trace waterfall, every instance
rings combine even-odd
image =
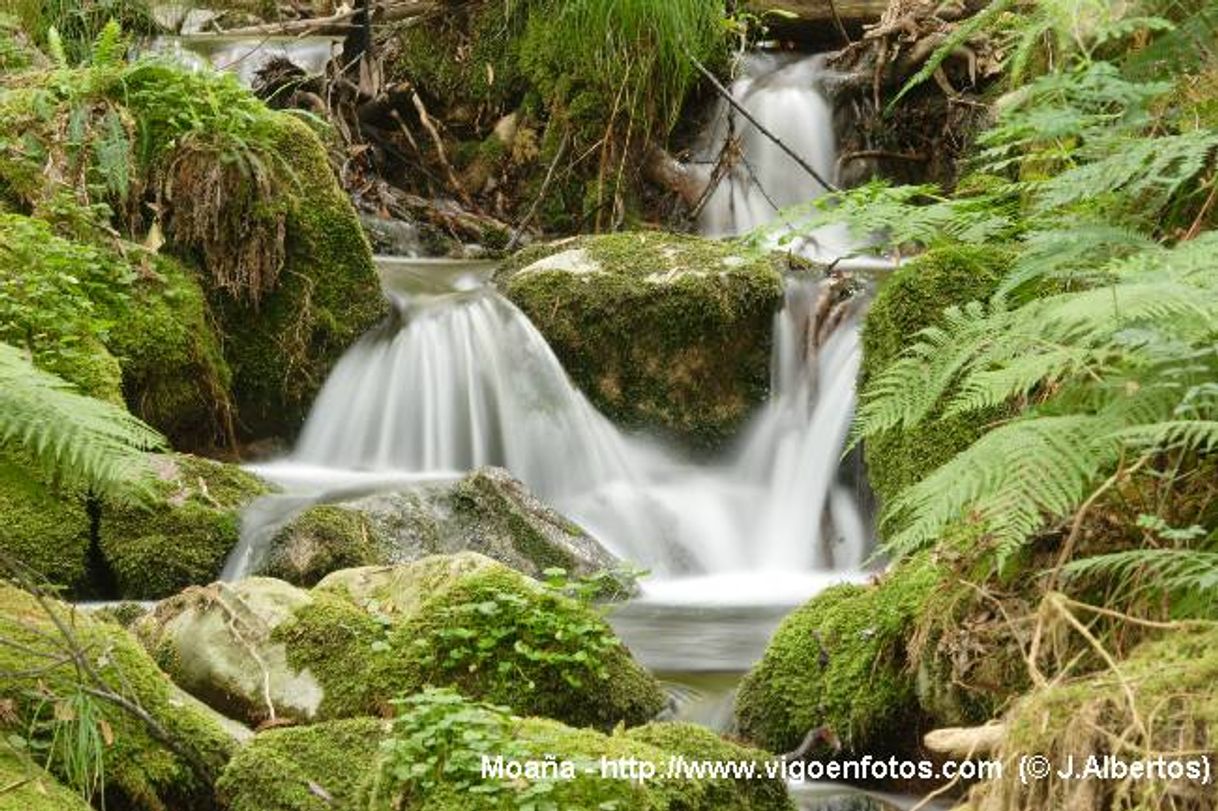
[[[861,569],[868,552],[868,531],[853,488],[840,476],[839,460],[853,413],[855,380],[860,360],[856,300],[841,300],[828,279],[788,278],[785,305],[774,318],[771,395],[729,451],[713,462],[692,462],[659,443],[620,431],[572,384],[555,355],[532,323],[488,282],[488,272],[452,264],[386,259],[380,264],[396,310],[392,322],[368,334],[341,359],[317,399],[293,454],[259,471],[295,490],[333,491],[354,486],[406,486],[418,476],[452,476],[482,465],[504,466],[547,502],[585,527],[615,554],[650,569],[656,577],[645,586],[673,601],[792,602]],[[829,107],[813,82],[822,65],[815,59],[773,65],[759,57],[752,65],[772,72],[739,80],[733,90],[755,115],[831,176],[835,159]],[[810,200],[821,190],[767,139],[756,137],[724,113],[711,128],[706,143],[721,142],[730,128],[738,132],[750,169],[727,176],[704,210],[704,225],[709,233],[732,233],[763,222],[772,214],[757,202],[756,189],[767,186],[765,204]],[[247,573],[253,545],[268,529],[248,523],[242,545],[225,570],[230,577]],[[805,246],[809,251],[844,250],[835,231]],[[286,513],[270,510],[279,522]]]
[[[701,211],[698,225],[704,234],[717,237],[741,235],[773,222],[783,208],[809,202],[825,193],[822,185],[757,127],[722,99],[718,105],[695,153],[709,180],[722,159],[726,170]],[[822,87],[830,74],[823,55],[805,56],[754,51],[745,57],[740,77],[729,87],[734,99],[771,134],[810,164],[820,176],[832,181],[837,173],[837,157],[832,106]],[[800,236],[795,248],[809,257],[829,261],[850,253],[854,247],[844,226],[831,225]]]

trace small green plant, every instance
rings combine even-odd
[[[395,802],[409,805],[440,793],[458,797],[469,794],[484,800],[488,807],[508,804],[522,811],[558,811],[559,805],[546,799],[555,787],[555,780],[542,778],[520,783],[483,776],[482,757],[511,759],[527,758],[528,752],[514,737],[514,719],[507,708],[469,700],[450,689],[428,689],[421,693],[394,701],[398,711],[391,734],[382,746],[382,764],[373,792],[374,798],[391,789]]]
[[[582,688],[586,680],[605,680],[610,676],[601,655],[620,647],[618,641],[606,623],[596,614],[575,608],[566,597],[551,593],[528,595],[505,589],[490,589],[479,594],[479,599],[445,608],[442,621],[429,638],[419,638],[415,644],[426,651],[423,661],[442,672],[458,677],[464,674],[493,673],[500,679],[510,680],[529,691],[540,689],[537,680],[540,673],[557,674],[569,687]]]
[[[100,699],[89,693],[81,683],[72,693],[63,696],[39,695],[40,709],[33,714],[34,719],[25,737],[10,735],[9,742],[45,759],[45,767],[49,769],[56,764],[66,783],[91,804],[96,801],[105,810],[105,766],[106,750],[113,742],[113,732],[100,707]]]

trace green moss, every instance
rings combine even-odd
[[[358,512],[327,505],[310,507],[276,535],[272,542],[272,553],[258,574],[278,578],[299,586],[312,586],[329,573],[337,570],[377,564],[384,561],[383,544],[376,530],[364,516]]]
[[[544,589],[511,570],[498,566],[470,574],[421,605],[414,617],[393,630],[390,643],[408,656],[403,665],[413,671],[417,685],[438,684],[457,687],[466,696],[512,707],[518,713],[554,718],[574,725],[610,728],[618,723],[639,724],[651,719],[663,707],[663,696],[654,678],[637,664],[602,619],[588,607]]]
[[[0,811],[91,811],[91,807],[79,795],[65,787],[22,752],[11,748],[8,744],[0,743]],[[0,58],[4,52],[0,49]]]
[[[575,239],[530,249],[508,262],[497,277],[509,298],[537,325],[574,380],[604,413],[627,426],[668,432],[696,445],[713,448],[735,435],[751,411],[767,397],[772,317],[782,304],[782,278],[771,259],[744,256],[729,243],[668,234],[637,232]],[[545,256],[569,252],[566,256],[551,258],[556,268],[530,269],[528,265]]]
[[[604,734],[591,729],[573,729],[548,719],[509,717],[491,707],[459,702],[444,715],[415,722],[412,716],[403,717],[388,738],[378,765],[358,792],[356,807],[379,811],[404,808],[413,811],[505,811],[529,807],[530,799],[545,807],[568,809],[638,809],[642,811],[717,811],[721,809],[752,809],[756,811],[790,811],[794,808],[780,780],[677,779],[666,774],[671,758],[680,755],[693,759],[728,757],[739,760],[762,759],[763,754],[723,741],[707,730],[685,725],[652,725],[636,730]],[[490,746],[490,757],[504,756],[504,762],[566,762],[574,765],[570,774],[549,777],[547,790],[527,799],[519,792],[530,789],[537,791],[539,783],[481,774],[481,747]],[[418,747],[420,733],[444,744],[444,769],[420,776],[405,768]],[[623,770],[616,776],[601,777],[602,763],[629,763],[633,769],[651,768],[654,776],[645,780],[629,779]]]
[[[9,457],[0,455],[0,540],[0,549],[44,577],[51,584],[74,593],[87,587],[91,522],[83,499],[74,496],[57,494]]]
[[[658,683],[632,659],[602,618],[586,606],[548,590],[514,571],[477,557],[435,557],[410,566],[423,568],[417,578],[385,584],[383,599],[368,604],[372,614],[327,589],[314,590],[315,602],[296,611],[294,619],[275,628],[273,640],[286,643],[289,663],[295,670],[309,668],[326,691],[318,715],[329,718],[388,713],[390,699],[431,685],[456,687],[469,697],[509,706],[516,712],[555,718],[571,724],[610,728],[621,721],[634,725],[651,719],[664,705]],[[459,560],[483,561],[472,568],[448,563]],[[404,600],[391,599],[393,589],[410,592]]]
[[[864,357],[859,388],[863,388],[915,341],[918,331],[938,323],[945,308],[973,301],[988,299],[1008,270],[1012,258],[1009,252],[996,248],[961,246],[932,250],[900,267],[883,283],[867,315],[862,335]],[[882,501],[888,501],[975,441],[984,431],[988,421],[999,419],[1006,411],[996,409],[986,413],[930,420],[919,426],[867,440],[865,450],[868,475],[873,488]]]
[[[210,448],[226,440],[232,411],[229,396],[231,373],[221,351],[220,344],[199,279],[195,273],[170,256],[160,255],[154,261],[156,275],[140,279],[134,287],[131,313],[111,328],[106,344],[120,361],[125,399],[132,412],[164,433],[178,449]]]
[[[0,13],[0,73],[18,71],[31,67],[35,58],[35,52],[23,31],[18,20],[8,14]]]
[[[835,732],[850,752],[895,752],[917,739],[917,704],[913,674],[907,670],[906,643],[920,608],[937,581],[937,568],[921,557],[900,566],[869,586],[841,585],[826,590],[786,618],[769,643],[762,661],[744,678],[737,697],[736,712],[740,730],[747,739],[776,752],[793,750],[809,730],[823,726]]]
[[[370,247],[349,200],[335,180],[324,149],[316,134],[301,120],[287,115],[276,117],[272,149],[289,163],[292,189],[286,200],[287,258],[276,290],[264,298],[257,310],[218,291],[210,293],[224,338],[224,353],[233,372],[233,392],[243,430],[250,435],[292,437],[300,427],[307,410],[334,362],[356,339],[386,313],[386,304],[372,260]]]
[[[268,491],[263,482],[234,466],[186,455],[156,456],[153,461],[158,476],[156,500],[150,505],[107,504],[103,507],[100,526],[101,549],[117,580],[118,596],[128,599],[157,599],[173,594],[190,585],[209,583],[218,576],[224,560],[239,538],[239,512],[250,500]]]
[[[124,630],[110,623],[96,621],[54,601],[52,607],[72,629],[79,643],[97,653],[92,664],[110,689],[137,702],[190,757],[171,751],[153,738],[144,724],[126,711],[104,701],[97,704],[113,735],[113,744],[103,749],[107,793],[115,806],[136,811],[205,811],[214,807],[211,783],[233,751],[233,740],[212,717],[187,702],[141,648]],[[11,644],[0,646],[0,672],[11,674],[29,671],[31,662],[59,654],[57,634],[48,616],[29,594],[6,584],[0,584],[0,635]],[[17,730],[27,730],[35,720],[48,721],[56,699],[75,695],[79,690],[77,671],[70,665],[47,665],[34,676],[0,680],[0,699],[11,700]],[[56,757],[52,762],[52,772],[63,765]]]
[[[399,694],[411,692],[421,687],[412,668],[398,658],[402,655],[386,642],[386,627],[370,613],[333,594],[314,592],[313,602],[296,610],[292,619],[276,627],[270,639],[286,646],[288,663],[296,671],[308,669],[325,691],[316,718],[326,719],[390,714],[390,700]]]
[[[305,727],[269,730],[260,734],[231,760],[217,784],[217,791],[227,811],[321,811],[348,806],[360,781],[375,759],[385,728],[383,721],[365,718],[320,723]]]

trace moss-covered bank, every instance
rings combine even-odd
[[[736,715],[741,733],[746,739],[777,753],[793,750],[809,731],[822,726],[838,738],[848,752],[908,753],[920,736],[921,718],[913,673],[909,670],[906,646],[922,606],[939,580],[938,568],[926,558],[916,558],[894,569],[869,585],[839,585],[826,590],[787,617],[772,638],[760,663],[743,680],[736,699]]]
[[[96,621],[52,600],[47,603],[91,657],[92,666],[108,690],[140,705],[173,742],[174,750],[163,744],[143,722],[111,702],[95,698],[90,702],[106,725],[105,730],[91,729],[92,735],[109,734],[113,741],[102,749],[106,794],[112,807],[143,811],[210,811],[214,806],[212,783],[236,747],[234,739],[213,715],[181,694],[129,635],[117,625]],[[57,727],[69,735],[76,718],[53,711],[57,703],[80,699],[86,687],[101,688],[99,684],[82,684],[78,669],[60,659],[66,639],[32,595],[0,582],[0,634],[8,643],[0,647],[0,671],[7,675],[0,683],[0,699],[10,703],[0,721],[0,728],[26,736],[32,728],[47,742]],[[65,764],[63,751],[51,749],[51,769],[62,776]]]
[[[16,749],[9,743],[0,743],[0,811],[91,811],[91,807],[75,792],[67,788],[37,764],[22,750]]]
[[[974,301],[987,301],[1005,275],[1013,258],[1008,250],[987,247],[956,246],[931,250],[899,267],[883,282],[865,318],[862,336],[864,356],[859,385],[861,389],[916,340],[917,332],[940,323],[944,309]],[[928,420],[919,426],[868,440],[865,455],[870,483],[881,500],[885,502],[970,445],[985,431],[986,422],[973,415]],[[994,411],[993,418],[998,419],[1001,413]]]
[[[509,261],[496,277],[504,292],[537,326],[574,380],[601,410],[624,425],[670,433],[700,447],[714,447],[731,437],[768,392],[768,369],[773,315],[782,306],[781,262],[744,253],[732,244],[673,234],[639,232],[573,239],[529,249]]]

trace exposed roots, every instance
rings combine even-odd
[[[257,307],[262,297],[275,289],[286,258],[286,207],[276,201],[277,184],[269,170],[250,155],[239,161],[232,154],[189,143],[183,146],[168,167],[161,188],[161,201],[166,217],[167,230],[175,241],[198,251],[215,287],[226,291],[237,300],[247,300]]]

